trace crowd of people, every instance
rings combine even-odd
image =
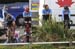
[[[64,23],[64,27],[65,29],[67,25],[67,28],[71,29],[70,28],[70,20],[71,22],[70,17],[70,13],[71,13],[68,6],[64,6],[64,9],[62,11],[62,20]],[[51,21],[52,17],[51,18],[52,14],[52,11],[49,7],[48,5],[45,5],[43,6],[44,8],[42,12],[43,14],[43,20],[47,21],[48,20],[50,19]]]
[[[7,30],[6,33],[7,41],[6,39],[5,43],[13,43],[20,42],[18,43],[23,42],[30,42],[31,34],[31,18],[32,14],[29,10],[29,7],[25,7],[23,14],[24,22],[24,26],[25,30],[24,28],[24,34],[20,36],[20,34],[16,32],[17,25],[16,24],[14,17],[9,13],[5,10],[4,13],[4,17],[5,15],[4,21],[5,25],[4,25]]]
[[[21,37],[18,32],[17,34],[15,30],[17,26],[16,25],[14,17],[12,17],[6,10],[4,14],[5,16],[5,26],[7,29],[6,33],[7,31],[6,37],[7,35],[7,40],[4,42],[9,43],[23,42],[30,42],[31,41],[30,37],[31,39],[31,23],[32,19],[31,21],[32,13],[29,9],[29,7],[26,7],[24,10],[23,14],[24,22],[25,26],[24,33]],[[45,5],[43,6],[44,8],[42,11],[43,20],[45,21],[50,20],[51,22],[52,16],[51,18],[52,14],[52,11],[49,7],[48,5]],[[68,28],[70,28],[69,21],[70,19],[70,11],[68,7],[69,6],[64,6],[64,10],[62,12],[62,19],[64,23],[65,24],[65,22],[69,22],[67,24],[68,24]],[[64,24],[64,28],[65,26]]]

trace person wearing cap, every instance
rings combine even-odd
[[[45,5],[43,6],[44,8],[42,12],[43,14],[43,20],[48,20],[50,18],[51,19],[52,14],[52,10],[50,9],[48,5]]]
[[[25,19],[25,21],[31,21],[32,14],[29,10],[29,7],[27,7],[24,9],[23,16]]]
[[[70,11],[68,7],[69,6],[64,6],[64,10],[62,12],[62,19],[64,22],[65,23],[63,24],[68,23],[68,28],[70,28],[69,22],[70,20]],[[67,21],[68,22],[66,22],[66,21]],[[65,27],[66,26],[64,26],[64,27]]]

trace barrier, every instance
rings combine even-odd
[[[69,44],[71,42],[69,41],[62,41],[60,42],[37,42],[25,43],[4,43],[0,44],[0,45],[4,46],[13,45],[11,46],[18,45],[26,45],[35,44],[33,45],[40,44]],[[72,41],[73,44],[75,44],[75,41]]]

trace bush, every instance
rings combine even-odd
[[[48,21],[46,21],[43,23],[42,27],[39,26],[37,26],[31,29],[33,29],[33,36],[34,38],[33,39],[35,39],[35,41],[44,41],[44,42],[49,42],[49,41],[58,41],[60,38],[63,38],[64,35],[64,27],[63,27],[63,23],[61,24],[56,22],[56,21],[53,20],[51,24],[49,20]],[[54,38],[54,39],[53,38]],[[33,40],[34,41],[34,40]]]

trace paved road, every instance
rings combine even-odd
[[[24,35],[24,27],[20,28],[17,28],[16,31],[21,31],[19,32],[21,36],[23,33]]]
[[[71,26],[70,29],[75,29],[75,26]]]

